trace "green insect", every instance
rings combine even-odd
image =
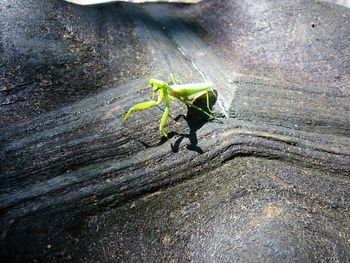
[[[167,134],[163,129],[167,121],[169,114],[170,107],[169,104],[169,99],[178,99],[189,107],[191,107],[200,111],[205,114],[211,118],[215,119],[210,108],[209,101],[209,95],[208,91],[211,91],[214,85],[210,82],[179,85],[173,74],[170,75],[173,85],[171,85],[163,81],[155,79],[150,79],[149,83],[150,83],[152,90],[152,100],[145,102],[140,103],[135,105],[129,109],[124,118],[124,122],[128,119],[132,112],[136,110],[142,110],[147,109],[153,106],[159,105],[164,99],[165,105],[165,110],[162,117],[160,124],[159,129],[161,133],[164,137],[168,138]],[[194,101],[202,95],[206,95],[207,104],[208,112],[193,104]],[[158,98],[159,99],[155,100],[155,93],[158,93]]]

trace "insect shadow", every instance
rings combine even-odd
[[[175,118],[176,121],[180,119],[180,118],[184,118],[189,128],[189,133],[187,134],[173,132],[175,133],[169,135],[173,136],[177,135],[180,136],[175,142],[174,144],[171,144],[171,148],[174,153],[178,152],[180,145],[184,138],[189,138],[190,144],[186,146],[187,149],[202,154],[203,151],[198,145],[197,131],[206,123],[209,121],[210,117],[204,113],[192,107],[188,107],[188,111],[186,115],[180,115]],[[209,112],[205,94],[195,100],[192,104],[202,109],[207,112]],[[217,91],[215,90],[213,91],[209,91],[209,102],[210,110],[217,100]]]

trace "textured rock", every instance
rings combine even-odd
[[[0,132],[0,223],[1,257],[10,262],[56,261],[89,262],[170,262],[192,261],[197,262],[287,262],[304,261],[348,262],[350,258],[350,108],[350,68],[349,55],[350,27],[349,8],[319,1],[204,1],[196,5],[153,4],[135,5],[128,3],[84,7],[60,1],[15,0],[1,3],[0,74],[1,91]],[[176,102],[172,102],[171,114],[166,129],[172,137],[167,142],[161,138],[157,130],[163,107],[133,114],[127,122],[122,123],[123,114],[131,105],[149,98],[148,79],[154,77],[167,80],[174,72],[183,83],[213,80],[218,96],[214,108],[227,117],[209,123],[204,117]]]
[[[84,5],[90,5],[95,4],[108,3],[121,1],[134,3],[138,3],[157,2],[163,2],[182,3],[197,3],[201,1],[202,0],[65,0],[65,1],[77,4]]]

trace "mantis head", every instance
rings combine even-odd
[[[152,92],[155,92],[159,90],[160,88],[159,83],[160,82],[154,79],[150,79],[150,84],[152,88]]]

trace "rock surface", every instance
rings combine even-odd
[[[197,3],[203,0],[65,0],[65,1],[81,5],[85,5],[100,4],[116,2],[121,1],[134,3],[138,3],[157,2],[162,2],[181,3]]]
[[[258,262],[306,262],[350,262],[350,46],[350,12],[346,7],[319,1],[279,1],[275,0],[207,1],[194,5],[154,4],[136,5],[128,3],[83,7],[56,0],[15,0],[10,2],[1,1],[0,76],[1,95],[0,127],[0,198],[1,210],[0,225],[1,257],[10,262],[141,262]],[[199,114],[176,102],[172,102],[171,114],[166,129],[171,137],[167,142],[159,134],[158,127],[163,107],[134,113],[127,122],[122,123],[123,114],[134,104],[149,98],[150,94],[147,84],[148,78],[169,79],[169,73],[175,73],[183,83],[213,80],[218,97],[214,108],[225,116],[221,121],[208,121]]]

